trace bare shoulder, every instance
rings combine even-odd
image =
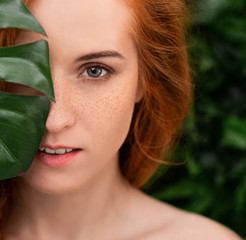
[[[143,234],[140,234],[138,238],[136,237],[133,239],[150,240],[159,240],[163,239],[182,240],[209,240],[217,240],[221,239],[226,240],[242,240],[238,235],[226,227],[214,221],[200,215],[184,211],[165,203],[161,202],[150,197],[142,193],[143,194],[139,197],[143,200],[138,202],[142,209],[144,209],[144,214],[147,218],[146,217],[146,221],[150,227],[150,231],[143,232]]]
[[[237,234],[223,225],[203,216],[197,214],[191,213],[177,209],[171,206],[169,206],[173,214],[174,218],[171,220],[169,230],[166,232],[164,229],[159,231],[159,236],[163,236],[167,234],[173,235],[173,239],[182,239],[197,240],[195,239],[204,240],[216,240],[220,239],[227,240],[242,240]],[[161,239],[163,238],[158,238]]]

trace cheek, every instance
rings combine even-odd
[[[117,82],[117,84],[106,84],[95,91],[95,93],[88,94],[87,97],[84,97],[83,102],[85,119],[84,123],[89,132],[91,144],[102,147],[104,152],[106,147],[111,148],[113,147],[118,150],[123,143],[128,133],[132,117],[134,107],[135,103],[136,87],[135,80],[134,82],[122,80]]]

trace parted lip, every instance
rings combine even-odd
[[[48,148],[53,150],[60,149],[72,149],[83,150],[80,148],[74,147],[66,145],[54,145],[56,146],[49,145],[43,144],[45,145],[40,145],[39,148]]]

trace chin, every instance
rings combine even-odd
[[[59,173],[52,171],[52,168],[50,171],[46,169],[34,169],[32,168],[22,175],[21,177],[23,181],[28,188],[41,193],[55,195],[62,195],[70,193],[77,190],[81,187],[75,179],[71,176],[65,176],[65,174]],[[80,184],[82,181],[82,179],[80,179]]]

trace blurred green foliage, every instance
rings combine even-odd
[[[246,239],[246,0],[196,0],[194,6],[194,16],[192,29],[188,42],[191,64],[194,71],[195,97],[193,110],[183,126],[183,135],[180,145],[174,153],[175,160],[187,160],[185,165],[172,167],[146,192],[163,201],[168,202],[178,207],[207,216],[226,225]]]

